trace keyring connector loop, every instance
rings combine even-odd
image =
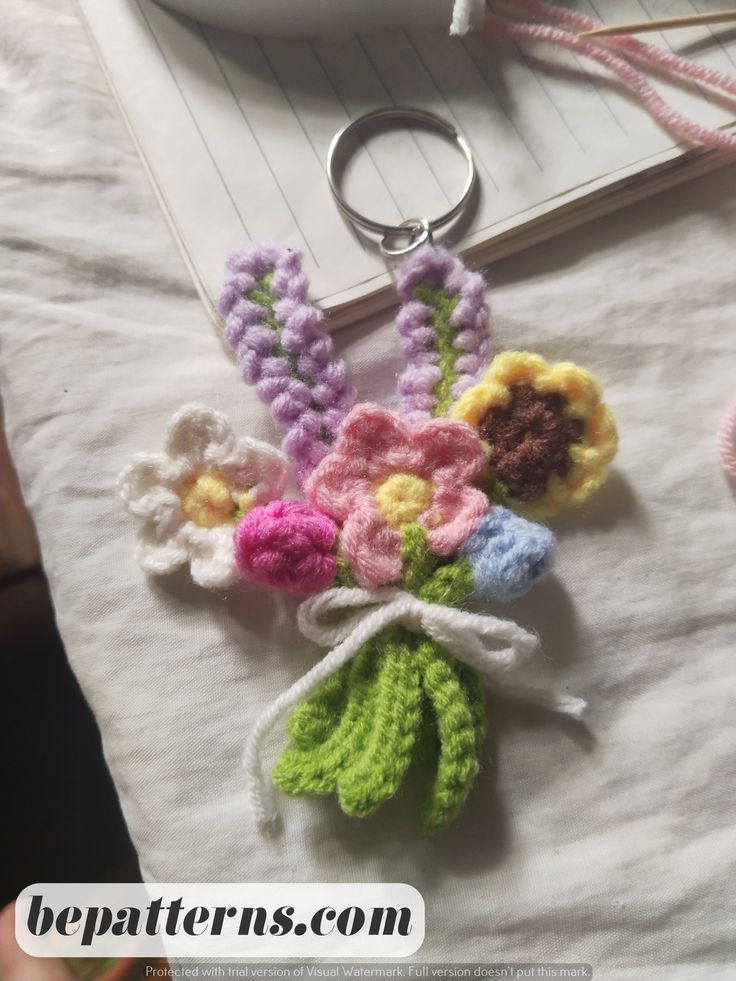
[[[426,242],[432,242],[432,234],[455,219],[461,212],[470,198],[476,179],[475,163],[468,143],[455,126],[438,116],[425,110],[400,107],[389,107],[371,111],[350,122],[335,135],[329,147],[326,164],[328,182],[335,201],[342,213],[359,227],[382,236],[380,246],[382,254],[388,257],[398,257],[406,254]],[[384,121],[417,122],[440,132],[457,145],[465,158],[467,165],[467,175],[459,200],[446,212],[434,218],[410,218],[396,225],[380,222],[362,214],[346,201],[340,188],[336,165],[344,148],[345,141],[367,123]],[[408,245],[392,249],[388,243],[392,239],[406,234],[407,229],[416,229],[416,234],[411,234]]]
[[[423,244],[432,243],[433,239],[429,224],[426,218],[418,219],[413,218],[403,221],[398,227],[401,231],[409,233],[408,244],[398,247],[391,247],[389,244],[395,236],[395,232],[387,232],[382,238],[379,244],[380,249],[383,255],[390,258],[399,258],[409,253]]]

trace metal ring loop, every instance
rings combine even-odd
[[[388,245],[394,234],[388,231],[381,240],[380,248],[383,255],[390,258],[398,258],[405,255],[424,244],[432,242],[432,236],[427,219],[407,219],[398,226],[402,232],[409,231],[409,241],[405,246],[392,248]]]
[[[471,194],[476,178],[475,163],[468,143],[453,125],[437,115],[424,110],[401,107],[389,107],[368,112],[343,127],[332,139],[327,155],[326,168],[329,186],[337,205],[343,214],[358,226],[382,236],[380,247],[383,254],[392,257],[404,255],[425,242],[432,240],[432,233],[449,223],[461,213]],[[373,121],[413,121],[439,131],[458,146],[467,163],[467,176],[458,202],[446,212],[435,218],[411,218],[396,226],[374,220],[360,213],[347,202],[342,194],[336,174],[336,161],[343,150],[345,141],[365,124]],[[392,249],[386,244],[388,239],[406,234],[408,228],[421,229],[418,235],[411,235],[408,245],[399,249]]]

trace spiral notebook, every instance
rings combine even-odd
[[[529,52],[476,35],[458,39],[437,30],[399,30],[343,39],[307,41],[249,37],[205,26],[147,0],[78,0],[112,89],[203,300],[213,317],[226,253],[253,240],[269,240],[301,248],[315,298],[327,309],[333,327],[390,303],[392,272],[375,247],[337,212],[326,181],[325,159],[332,135],[347,122],[380,105],[405,105],[429,110],[453,122],[470,143],[479,171],[478,191],[473,208],[452,231],[451,244],[473,264],[484,265],[733,159],[721,153],[682,150],[609,80],[571,54],[545,49]],[[352,159],[344,174],[344,193],[358,209],[389,223],[445,212],[462,184],[465,170],[455,149],[430,133],[402,128],[374,134]],[[665,48],[694,53],[700,62],[727,72],[736,71],[736,36],[698,28],[647,37]],[[573,4],[610,23],[705,10],[686,0],[578,0]],[[661,85],[662,94],[679,109],[709,126],[735,126],[734,113],[706,93]]]

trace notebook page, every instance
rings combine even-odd
[[[476,206],[456,234],[456,246],[464,250],[492,239],[499,229],[523,227],[525,221],[677,153],[670,138],[593,67],[581,79],[577,56],[540,47],[531,53],[480,35],[450,40],[445,31],[403,30],[334,41],[256,39],[211,28],[174,14],[150,0],[79,0],[117,97],[187,259],[205,297],[217,297],[226,253],[251,241],[265,239],[300,247],[315,297],[330,309],[369,295],[391,283],[385,264],[371,244],[339,215],[326,184],[325,159],[330,139],[343,124],[371,109],[392,104],[424,108],[453,121],[471,143],[479,176]],[[464,174],[455,150],[430,133],[397,129],[372,137],[346,170],[343,187],[350,202],[373,217],[390,222],[440,213],[455,199]],[[636,20],[704,10],[707,4],[682,0],[579,0],[575,6],[606,21]],[[716,99],[664,85],[659,88],[674,105],[708,125],[723,125],[734,118]],[[722,42],[696,52],[702,63],[733,72],[736,47],[732,35],[722,34]],[[702,28],[646,37],[666,49],[699,44],[711,33]]]

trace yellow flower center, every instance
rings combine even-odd
[[[186,482],[180,491],[181,508],[186,518],[198,526],[208,528],[232,522],[235,516],[236,506],[226,479],[222,474],[216,471],[206,471],[195,476]],[[244,494],[241,499],[248,496]]]
[[[412,522],[430,506],[434,492],[434,486],[430,481],[409,473],[395,473],[379,484],[375,491],[376,504],[391,528],[398,530],[404,525]]]

